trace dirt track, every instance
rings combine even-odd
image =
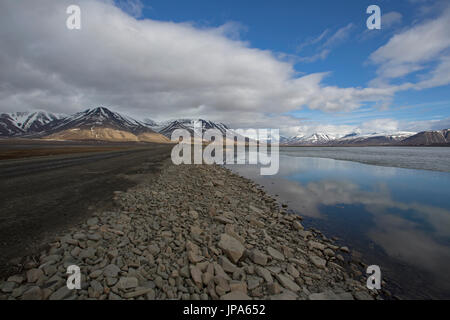
[[[58,233],[73,225],[78,223],[97,209],[110,205],[114,190],[123,191],[136,184],[143,179],[151,179],[152,175],[158,171],[162,162],[170,156],[171,145],[154,145],[123,147],[116,151],[111,151],[107,149],[90,153],[81,153],[0,161],[0,276],[16,271],[8,262],[26,255],[35,253],[46,244],[46,239],[52,238]]]

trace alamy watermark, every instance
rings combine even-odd
[[[366,283],[367,288],[371,290],[377,289],[377,290],[381,289],[381,270],[379,266],[377,265],[372,265],[367,268],[366,272],[369,276]]]
[[[203,130],[201,121],[195,121],[192,135],[189,130],[183,129],[178,129],[174,130],[171,136],[171,140],[179,143],[172,149],[171,156],[172,162],[177,165],[182,164],[257,164],[261,165],[260,171],[261,175],[274,175],[278,173],[279,167],[279,129],[245,129],[227,130],[225,134],[217,129],[211,129]]]
[[[81,274],[80,267],[76,265],[69,265],[67,269],[67,274],[69,274],[69,276],[67,280],[66,285],[69,290],[72,290],[77,289],[77,290],[81,289]]]
[[[80,30],[81,28],[81,10],[79,6],[77,5],[71,5],[67,7],[66,12],[69,16],[67,18],[66,23],[66,27],[70,30]]]
[[[381,10],[379,6],[377,5],[371,5],[367,8],[366,13],[372,15],[367,19],[366,24],[368,29],[371,30],[377,29],[381,29]]]

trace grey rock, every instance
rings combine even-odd
[[[117,277],[121,270],[117,265],[113,264],[109,264],[109,265],[105,267],[103,271],[103,275],[106,277],[115,278]]]
[[[268,260],[268,256],[259,250],[257,249],[256,249],[252,251],[250,255],[252,261],[256,264],[262,265],[263,266],[267,265]]]
[[[266,248],[269,255],[273,258],[277,260],[284,261],[285,259],[284,255],[279,251],[270,246]]]
[[[121,277],[119,281],[118,286],[122,289],[126,290],[127,289],[136,288],[138,285],[138,279],[134,277]]]
[[[310,255],[309,257],[312,262],[316,267],[324,269],[326,265],[326,260],[319,257],[315,255]]]
[[[236,239],[227,234],[222,234],[218,245],[226,254],[233,263],[237,263],[242,256],[245,250],[245,247]]]
[[[282,286],[290,290],[295,292],[300,291],[301,288],[287,276],[280,274],[276,274],[275,276]]]
[[[251,300],[251,299],[248,295],[241,291],[233,291],[220,297],[220,300]]]
[[[257,274],[263,278],[267,284],[271,284],[273,283],[273,279],[271,273],[266,269],[260,266],[257,266],[255,269]]]
[[[66,285],[64,285],[51,295],[50,294],[49,300],[61,300],[70,298],[74,295],[74,291],[68,289]]]

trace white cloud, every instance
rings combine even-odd
[[[280,54],[251,47],[247,42],[240,40],[239,31],[243,28],[234,22],[213,28],[197,27],[189,23],[177,23],[134,18],[142,13],[141,1],[127,2],[131,9],[117,8],[112,0],[80,0],[82,29],[74,31],[65,28],[65,8],[74,1],[25,1],[3,0],[0,4],[0,100],[0,111],[12,111],[40,109],[64,113],[71,113],[87,107],[103,105],[134,116],[159,120],[182,117],[201,117],[226,123],[233,127],[264,127],[281,128],[286,132],[293,132],[300,129],[299,120],[282,114],[307,106],[311,109],[333,112],[355,110],[368,101],[380,105],[391,101],[397,91],[412,88],[424,88],[447,83],[449,60],[439,55],[442,49],[429,50],[410,58],[395,56],[404,45],[413,37],[417,40],[415,33],[404,32],[394,37],[384,46],[372,55],[372,60],[380,66],[381,71],[385,65],[391,66],[390,71],[382,71],[389,77],[397,77],[408,73],[412,65],[420,67],[428,54],[441,59],[439,65],[418,83],[363,88],[328,86],[323,82],[328,72],[305,74],[297,73],[294,68],[295,62],[280,58]],[[325,59],[331,47],[346,40],[354,26],[349,24],[333,33],[327,29],[318,38],[309,40],[309,44],[323,48],[314,59]],[[429,21],[433,29],[431,40],[442,38],[442,17],[437,22]],[[355,128],[351,126],[325,127],[338,133]],[[412,29],[424,33],[426,28],[417,25]],[[418,39],[428,39],[425,33]]]
[[[284,125],[282,114],[304,106],[325,111],[352,110],[367,102],[390,98],[396,92],[391,88],[343,88],[323,85],[322,80],[328,73],[316,73],[299,76],[293,68],[293,63],[279,59],[273,52],[254,48],[230,35],[236,33],[236,27],[233,23],[213,28],[200,28],[188,23],[165,22],[146,19],[138,20],[113,5],[111,1],[78,1],[81,8],[82,29],[74,31],[65,28],[65,8],[73,1],[23,1],[5,0],[0,2],[0,69],[0,111],[10,111],[40,109],[65,113],[70,113],[86,107],[104,105],[129,114],[158,120],[171,117],[197,116],[225,122],[233,126],[258,120],[258,124],[273,127],[274,123]],[[343,38],[348,26],[330,37],[333,43]]]
[[[395,35],[389,40],[387,44],[381,47],[369,56],[371,61],[379,65],[377,81],[383,82],[389,79],[402,77],[417,71],[425,69],[429,69],[428,63],[432,62],[446,55],[450,46],[450,38],[447,31],[450,30],[450,9],[446,9],[440,16],[435,19],[429,20],[414,26],[407,30]],[[445,76],[438,68],[446,68],[446,60],[444,59],[443,63],[433,70],[435,76]],[[449,84],[449,81],[440,81],[436,78],[432,81],[437,85]]]
[[[297,48],[297,52],[301,52],[303,50],[308,47],[315,47],[316,53],[312,55],[308,56],[299,56],[296,61],[308,63],[315,62],[319,60],[323,60],[327,58],[331,51],[331,48],[343,42],[348,39],[351,31],[354,27],[354,23],[349,23],[349,24],[339,29],[335,32],[331,34],[330,29],[326,29],[317,37],[308,39],[301,43]]]
[[[391,28],[392,26],[400,24],[402,21],[403,16],[399,13],[394,11],[392,11],[382,15],[382,20],[381,18],[382,24],[382,29],[387,28]]]
[[[143,3],[139,0],[116,0],[116,5],[124,11],[134,17],[138,18],[142,16],[142,14],[144,7]]]
[[[337,30],[332,36],[327,39],[323,46],[325,47],[329,47],[333,45],[335,45],[348,39],[349,36],[351,31],[354,27],[354,23],[350,23],[347,25]]]

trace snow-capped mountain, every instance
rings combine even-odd
[[[65,115],[51,113],[44,111],[35,111],[33,112],[23,112],[5,113],[0,115],[0,135],[5,136],[13,136],[26,135],[38,133],[42,131],[44,127],[48,124],[56,121],[62,119]]]
[[[0,114],[0,136],[9,137],[16,136],[24,134],[24,132],[17,124],[10,114],[4,113],[5,114]]]
[[[230,130],[225,124],[206,120],[200,119],[178,119],[167,122],[159,127],[155,126],[153,127],[159,129],[158,132],[164,135],[169,138],[171,137],[173,131],[177,129],[184,129],[188,131],[192,134],[194,133],[194,122],[197,121],[201,124],[203,130],[202,134],[209,129],[216,129],[220,131],[224,135]]]
[[[146,132],[155,132],[145,124],[132,118],[110,110],[104,107],[98,107],[85,110],[58,120],[56,123],[52,123],[50,126],[44,127],[46,135],[47,134],[75,128],[82,129],[91,129],[97,127],[107,127],[107,128],[125,131],[135,134]]]
[[[98,107],[96,108],[88,109],[70,116],[52,122],[45,126],[41,136],[47,139],[68,140],[95,140],[125,142],[129,141],[162,142],[169,142],[169,139],[153,130],[144,123],[119,113],[110,110],[104,107]]]
[[[289,138],[287,138],[286,144],[293,145],[317,145],[326,144],[336,139],[336,137],[325,133],[314,133],[314,134],[306,136],[302,134],[297,135]]]
[[[397,143],[402,141],[416,134],[415,132],[398,131],[398,132],[373,133],[363,134],[359,132],[355,132],[342,136],[337,136],[324,133],[316,133],[306,136],[302,134],[285,139],[283,144],[290,145],[346,145],[350,144],[373,145],[383,145]]]
[[[420,132],[407,138],[402,141],[402,144],[409,145],[446,145],[450,144],[450,129],[443,129],[445,130],[428,131]]]
[[[401,141],[416,134],[416,132],[399,131],[395,132],[373,133],[363,134],[355,132],[344,136],[336,140],[337,143],[349,143],[353,144],[362,143],[373,143],[386,144]]]
[[[194,122],[199,121],[204,131],[210,129],[216,129],[225,136],[230,132],[233,136],[240,135],[236,130],[228,128],[225,124],[201,119],[179,119],[160,122],[156,122],[147,118],[141,121],[136,120],[130,117],[110,110],[104,107],[99,107],[82,111],[70,116],[66,116],[43,111],[6,113],[0,114],[0,137],[19,137],[69,140],[135,141],[158,142],[169,142],[173,131],[177,129],[185,129],[192,134],[194,133]],[[310,135],[299,134],[291,137],[280,136],[280,144],[293,146],[300,145],[312,146],[319,145],[422,145],[450,145],[450,129],[434,131],[427,131],[418,133],[401,131],[395,132],[369,133],[353,132],[343,136],[337,136],[322,132],[317,132]]]

